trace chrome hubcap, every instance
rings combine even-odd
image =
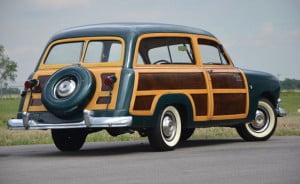
[[[58,98],[65,98],[69,96],[74,92],[76,88],[76,84],[75,80],[74,80],[70,78],[65,78],[61,80],[55,85],[54,90],[55,96]]]
[[[268,126],[270,121],[268,116],[261,110],[257,110],[256,112],[256,116],[254,121],[250,123],[250,127],[257,132],[261,132],[265,130]]]
[[[162,130],[163,134],[167,141],[172,141],[176,134],[177,125],[176,124],[176,120],[173,114],[168,112],[167,112],[165,116],[163,117],[162,122]]]

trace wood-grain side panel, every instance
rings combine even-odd
[[[214,115],[224,115],[243,114],[247,112],[245,112],[246,110],[246,94],[240,93],[236,93],[238,94],[214,94]]]
[[[135,110],[150,110],[151,108],[152,103],[155,96],[153,95],[148,95],[144,96],[137,96],[135,100],[134,109]]]
[[[215,72],[210,74],[213,89],[244,89],[245,87],[244,83],[243,78],[240,73],[231,73]]]
[[[191,95],[192,97],[195,105],[196,111],[196,116],[207,116],[208,112],[208,95],[206,94],[193,94]]]
[[[203,73],[199,72],[199,73],[195,72],[193,73],[141,73],[139,74],[138,91],[147,90],[166,90],[185,89],[206,89],[206,84]]]

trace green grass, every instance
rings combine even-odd
[[[6,124],[8,119],[15,117],[18,109],[19,99],[17,98],[13,98],[9,99],[0,99],[0,146],[9,145],[41,144],[51,144],[52,142],[51,135],[50,131],[15,131],[7,130],[7,126]],[[278,119],[278,127],[275,133],[276,136],[300,136],[300,113],[298,113],[298,109],[300,109],[300,92],[287,91],[281,93],[282,102],[281,106],[288,112],[288,116]],[[217,138],[240,137],[233,128],[215,128],[207,128],[197,129],[192,138],[199,138],[203,139],[212,138]],[[115,137],[113,137],[107,134],[105,130],[97,133],[90,134],[87,138],[87,142],[114,141],[122,141],[137,140],[146,139],[140,137],[137,133],[131,134],[126,134]]]
[[[281,93],[280,97],[282,100],[281,106],[286,110],[289,116],[300,116],[300,112],[299,114],[298,109],[300,109],[300,92],[288,91]]]
[[[20,99],[18,98],[10,98],[8,99],[0,99],[0,127],[6,127],[6,121],[11,118],[16,117],[16,116],[18,109]]]

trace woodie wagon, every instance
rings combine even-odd
[[[63,151],[74,151],[80,149],[89,133],[105,130],[113,136],[136,131],[142,136],[147,136],[151,146],[157,150],[165,151],[174,149],[179,142],[186,140],[191,136],[196,128],[220,126],[235,128],[243,139],[249,141],[261,141],[269,139],[275,130],[278,117],[286,115],[284,110],[279,107],[279,100],[280,85],[276,77],[267,73],[236,68],[217,37],[208,32],[200,29],[174,25],[147,23],[107,23],[70,28],[55,34],[49,41],[33,73],[26,82],[16,119],[10,119],[8,123],[9,128],[14,130],[23,129],[45,130],[51,128],[52,138],[57,148]]]

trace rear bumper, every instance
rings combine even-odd
[[[25,130],[29,129],[34,130],[58,129],[80,128],[98,128],[119,127],[130,127],[132,124],[132,117],[130,116],[108,117],[94,117],[93,115],[93,111],[85,110],[84,111],[84,120],[79,122],[65,123],[47,124],[30,119],[30,113],[26,112],[23,112],[23,118],[21,119],[10,119],[8,122],[8,128],[12,130]]]

